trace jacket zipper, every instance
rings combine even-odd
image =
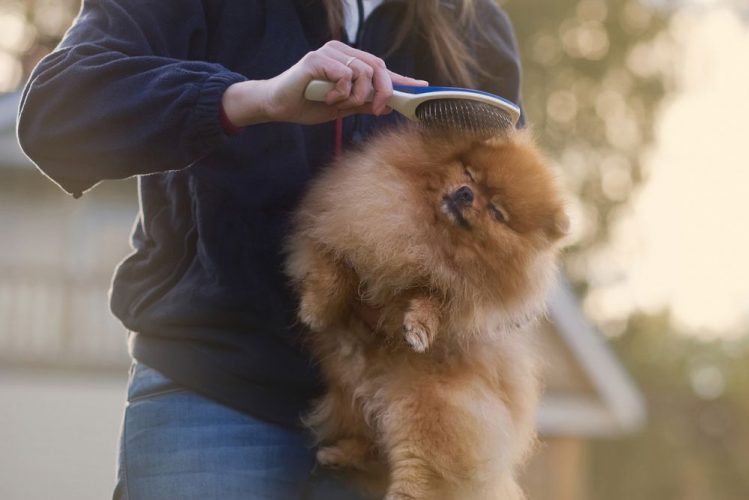
[[[354,41],[354,47],[363,50],[361,46],[362,41],[366,39],[367,29],[372,24],[372,20],[380,9],[381,10],[386,3],[393,3],[385,0],[373,9],[365,20],[364,17],[364,9],[362,0],[357,0],[357,7],[359,19],[359,24],[357,27],[356,38]],[[351,141],[356,144],[360,143],[363,139],[362,124],[363,121],[358,113],[354,117],[354,125],[352,133]]]

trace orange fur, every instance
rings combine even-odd
[[[375,138],[362,150],[346,154],[318,177],[300,206],[288,246],[287,272],[301,297],[300,318],[310,329],[309,344],[328,384],[328,391],[316,404],[306,420],[322,445],[317,457],[322,464],[374,471],[378,462],[387,464],[388,473],[387,499],[523,499],[515,480],[516,471],[534,442],[533,423],[538,391],[531,342],[520,326],[543,312],[543,298],[554,273],[558,239],[567,231],[568,222],[553,178],[527,132],[515,131],[483,141],[427,135],[414,128],[402,127]],[[379,327],[372,332],[349,307],[357,299],[382,310]]]

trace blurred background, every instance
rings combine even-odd
[[[553,293],[550,319],[541,329],[550,380],[538,420],[544,441],[525,479],[535,500],[744,500],[749,498],[749,151],[747,145],[749,106],[749,2],[744,0],[500,0],[515,24],[524,66],[524,104],[534,131],[555,163],[569,191],[574,230],[564,257],[565,284]],[[78,11],[79,0],[0,0],[0,375],[0,499],[97,499],[110,497],[128,363],[125,331],[108,312],[106,296],[112,269],[128,252],[127,235],[138,208],[134,181],[105,182],[79,200],[70,199],[33,168],[14,143],[18,90],[37,60],[53,48]]]

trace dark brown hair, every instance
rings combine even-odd
[[[480,68],[460,35],[460,30],[469,29],[476,21],[474,0],[463,0],[455,2],[457,12],[449,17],[441,0],[412,0],[407,2],[406,12],[391,48],[391,52],[403,43],[411,29],[415,29],[419,35],[426,39],[434,60],[438,74],[448,82],[457,85],[472,87],[476,83],[473,75],[480,72]],[[323,0],[327,12],[329,28],[332,34],[339,33],[344,23],[343,0]]]

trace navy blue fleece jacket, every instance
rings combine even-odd
[[[282,244],[289,217],[310,178],[331,157],[334,144],[334,124],[307,126],[284,123],[253,124],[236,137],[227,137],[220,124],[219,105],[223,91],[235,81],[272,78],[330,39],[321,1],[309,0],[84,0],[80,14],[56,50],[39,62],[23,92],[17,132],[23,149],[45,174],[74,197],[103,180],[139,176],[140,209],[132,237],[133,252],[117,267],[111,291],[111,310],[133,334],[132,347],[134,357],[190,388],[227,405],[262,418],[297,426],[299,414],[319,391],[319,377],[302,346],[294,319],[295,302],[282,273]],[[519,62],[510,22],[491,0],[477,1],[483,34],[464,34],[487,76],[478,76],[479,88],[519,102]],[[399,49],[385,57],[403,14],[404,1],[382,3],[367,19],[358,47],[383,57],[393,71],[439,84],[451,84],[437,76],[427,47],[418,33],[411,33]],[[374,129],[397,118],[350,117],[344,121],[344,140],[361,139]]]

